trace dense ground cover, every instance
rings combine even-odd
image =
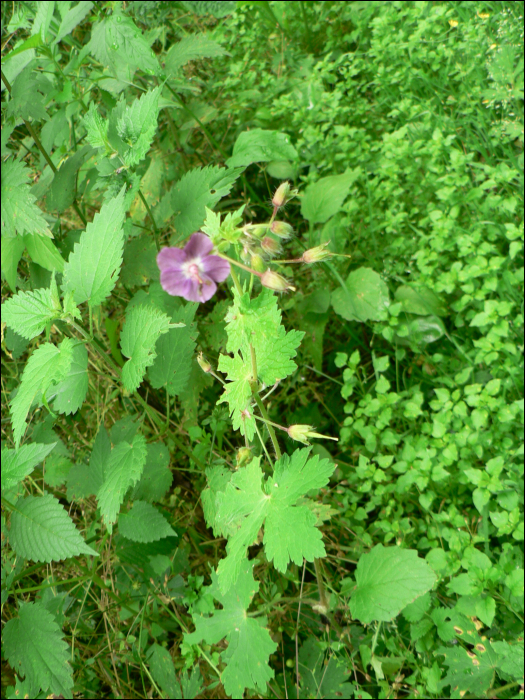
[[[2,4],[2,697],[85,697],[518,698],[523,691],[523,2],[17,2]],[[167,247],[183,248],[198,229],[210,239],[190,254],[168,253],[169,278],[158,273],[157,253]],[[212,267],[216,255],[231,262],[227,281]]]

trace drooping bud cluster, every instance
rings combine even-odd
[[[284,240],[288,240],[293,234],[293,227],[285,222],[279,221],[273,221],[270,228],[271,232],[280,238]]]

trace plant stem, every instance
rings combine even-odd
[[[262,273],[258,272],[247,266],[221,253],[217,253],[218,256],[226,260],[232,264],[237,266],[254,275],[258,276],[259,278],[262,277]],[[232,269],[231,273],[235,283],[234,271],[233,273]],[[238,290],[241,295],[242,291],[239,285]]]
[[[154,231],[154,237],[157,251],[160,251],[160,246],[158,238],[159,231],[156,225],[155,220],[150,209],[149,205],[146,200],[141,190],[139,188],[138,193],[146,209],[152,223]]]
[[[315,558],[314,560],[314,564],[317,582],[319,593],[319,597],[320,607],[324,609],[325,612],[327,612],[329,607],[326,595],[322,574],[322,567],[321,563],[319,559]]]
[[[257,392],[254,392],[253,396],[262,415],[267,425],[268,431],[270,435],[277,459],[280,459],[282,455],[276,435],[272,425],[265,407],[261,400],[261,399]]]

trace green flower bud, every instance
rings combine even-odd
[[[273,271],[268,269],[261,275],[260,279],[263,286],[278,292],[282,292],[290,290],[295,291],[295,287],[291,286],[286,278]]]
[[[265,234],[268,229],[268,225],[255,225],[257,226],[250,227],[249,231],[251,235],[255,237],[256,238],[262,238]]]
[[[210,363],[209,362],[204,356],[202,352],[199,352],[197,359],[198,363],[203,371],[206,373],[210,372],[212,368]]]
[[[269,236],[265,236],[261,242],[261,247],[264,252],[271,257],[273,257],[279,253],[281,248],[279,242]]]
[[[287,180],[280,185],[276,191],[272,200],[272,203],[275,208],[279,208],[283,206],[299,193],[297,189],[290,189],[290,184]]]
[[[284,240],[289,239],[293,234],[293,227],[286,222],[278,221],[273,221],[269,230],[273,233]]]
[[[236,465],[238,469],[243,466],[251,459],[252,455],[250,448],[243,447],[238,450],[236,457]]]
[[[308,250],[303,253],[302,257],[302,261],[306,263],[313,263],[318,262],[331,257],[335,255],[335,254],[325,249],[329,245],[330,241],[329,241],[318,246]]]
[[[289,426],[287,430],[289,437],[306,445],[310,445],[309,438],[313,437],[324,438],[338,441],[338,438],[331,437],[316,433],[313,426],[300,424]]]
[[[264,272],[266,269],[266,265],[261,255],[256,253],[251,256],[251,268],[256,271],[260,272]]]

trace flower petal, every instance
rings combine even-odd
[[[181,271],[181,266],[186,260],[186,255],[183,249],[172,247],[165,247],[157,254],[157,264],[161,272],[170,270],[173,271]]]
[[[202,261],[202,269],[210,278],[216,282],[222,282],[230,275],[230,266],[229,262],[215,255],[208,255]]]
[[[200,232],[196,232],[190,237],[183,250],[186,256],[186,259],[194,259],[206,256],[213,250],[213,244],[209,237]]]
[[[192,285],[198,286],[193,281],[183,276],[180,271],[174,270],[164,270],[166,271],[161,271],[160,280],[162,288],[169,294],[173,296],[181,296],[184,298],[188,299],[188,294]]]

